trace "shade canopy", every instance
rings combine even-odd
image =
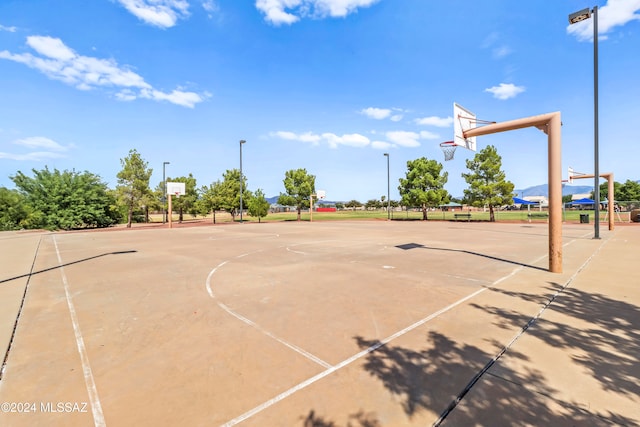
[[[595,201],[592,199],[587,198],[584,198],[570,202],[573,204],[595,204]]]
[[[513,197],[514,204],[534,205],[538,204],[538,203],[515,197]]]

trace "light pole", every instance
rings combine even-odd
[[[240,223],[242,223],[243,219],[242,220],[243,210],[243,182],[242,161],[242,145],[247,142],[245,140],[241,140],[239,141],[240,145]]]
[[[387,159],[387,184],[388,189],[387,194],[387,206],[388,220],[390,220],[390,180],[389,157],[389,153],[384,153],[384,155]]]
[[[587,8],[569,15],[569,23],[574,24],[590,18],[593,12],[593,32],[594,54],[594,206],[595,210],[594,214],[595,218],[594,225],[594,239],[600,239],[599,230],[600,199],[599,178],[599,147],[598,136],[599,132],[598,125],[598,7],[594,6],[593,10]]]
[[[162,197],[163,211],[163,224],[167,223],[166,222],[167,211],[166,210],[166,180],[165,169],[166,165],[170,164],[170,162],[163,162],[163,182],[162,189],[163,193]]]

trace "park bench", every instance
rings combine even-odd
[[[455,213],[454,216],[456,222],[459,219],[465,219],[469,222],[471,218],[471,214],[469,213]]]

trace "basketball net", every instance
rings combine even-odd
[[[445,157],[445,161],[448,161],[453,159],[457,146],[453,141],[446,141],[448,142],[443,142],[439,144],[443,152]]]

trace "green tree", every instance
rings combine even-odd
[[[270,205],[265,196],[264,192],[260,188],[248,199],[248,211],[251,216],[258,217],[260,223],[262,217],[266,217],[269,211]]]
[[[212,213],[212,222],[216,224],[216,216],[215,218],[216,211],[222,209],[219,194],[218,194],[221,184],[219,180],[218,182],[213,183],[208,186],[202,186],[199,191],[200,195],[196,204],[198,212],[204,215],[210,212]]]
[[[122,170],[117,174],[118,182],[117,189],[120,201],[127,207],[127,227],[130,228],[132,222],[134,210],[140,208],[151,194],[149,183],[150,177],[152,173],[152,169],[148,168],[148,164],[135,149],[131,149],[127,157],[121,160]]]
[[[447,191],[443,188],[448,179],[448,172],[442,172],[443,166],[435,160],[428,160],[425,156],[412,161],[407,161],[407,167],[406,178],[401,178],[399,188],[401,198],[401,202],[404,206],[411,207],[421,207],[423,214],[423,220],[428,220],[427,208],[439,206],[440,204],[448,202],[450,197]]]
[[[29,177],[19,171],[11,178],[29,206],[31,213],[22,223],[26,228],[68,229],[91,227],[107,227],[117,222],[117,212],[114,208],[115,201],[105,183],[101,181],[100,177],[87,171],[80,173],[73,171],[67,171],[61,172],[56,169],[52,172],[46,167],[40,171],[33,169],[34,177]]]
[[[176,182],[185,183],[185,194],[180,196],[181,197],[172,196],[172,210],[178,212],[179,216],[179,222],[183,222],[183,216],[185,212],[195,216],[197,213],[197,208],[196,203],[198,199],[198,192],[196,186],[196,180],[190,172],[188,177],[167,178],[167,182]]]
[[[345,207],[350,208],[351,208],[355,211],[356,208],[363,206],[362,203],[357,200],[353,199],[345,203]]]
[[[315,193],[315,176],[307,173],[306,169],[301,168],[294,170],[290,170],[285,173],[285,178],[283,181],[286,193],[285,194],[281,193],[278,199],[278,203],[285,206],[295,206],[297,210],[297,220],[300,221],[301,215],[301,209],[310,207],[310,196]]]
[[[239,169],[232,169],[226,171],[223,175],[223,180],[214,182],[207,191],[207,196],[212,204],[210,205],[228,212],[232,215],[232,220],[235,221],[235,218],[240,208],[240,173]],[[247,179],[243,173],[243,210],[244,208],[245,200],[249,200],[251,194],[247,187]]]
[[[380,201],[381,200],[373,199],[369,199],[365,204],[365,208],[368,210],[374,210],[379,209],[382,205]]]
[[[622,201],[640,201],[640,183],[634,181],[628,180],[619,187],[616,191],[615,199]]]
[[[27,224],[27,220],[31,214],[31,210],[28,204],[27,204],[25,196],[16,190],[10,190],[4,187],[0,187],[0,231],[13,230],[22,228]]]
[[[513,204],[513,196],[514,184],[506,180],[506,176],[505,172],[501,170],[501,157],[498,155],[497,150],[494,146],[489,145],[477,153],[472,160],[466,160],[466,166],[471,172],[462,174],[462,176],[469,185],[469,188],[464,190],[465,200],[473,206],[479,207],[488,205],[490,213],[490,221],[495,222],[494,206],[509,205]]]

